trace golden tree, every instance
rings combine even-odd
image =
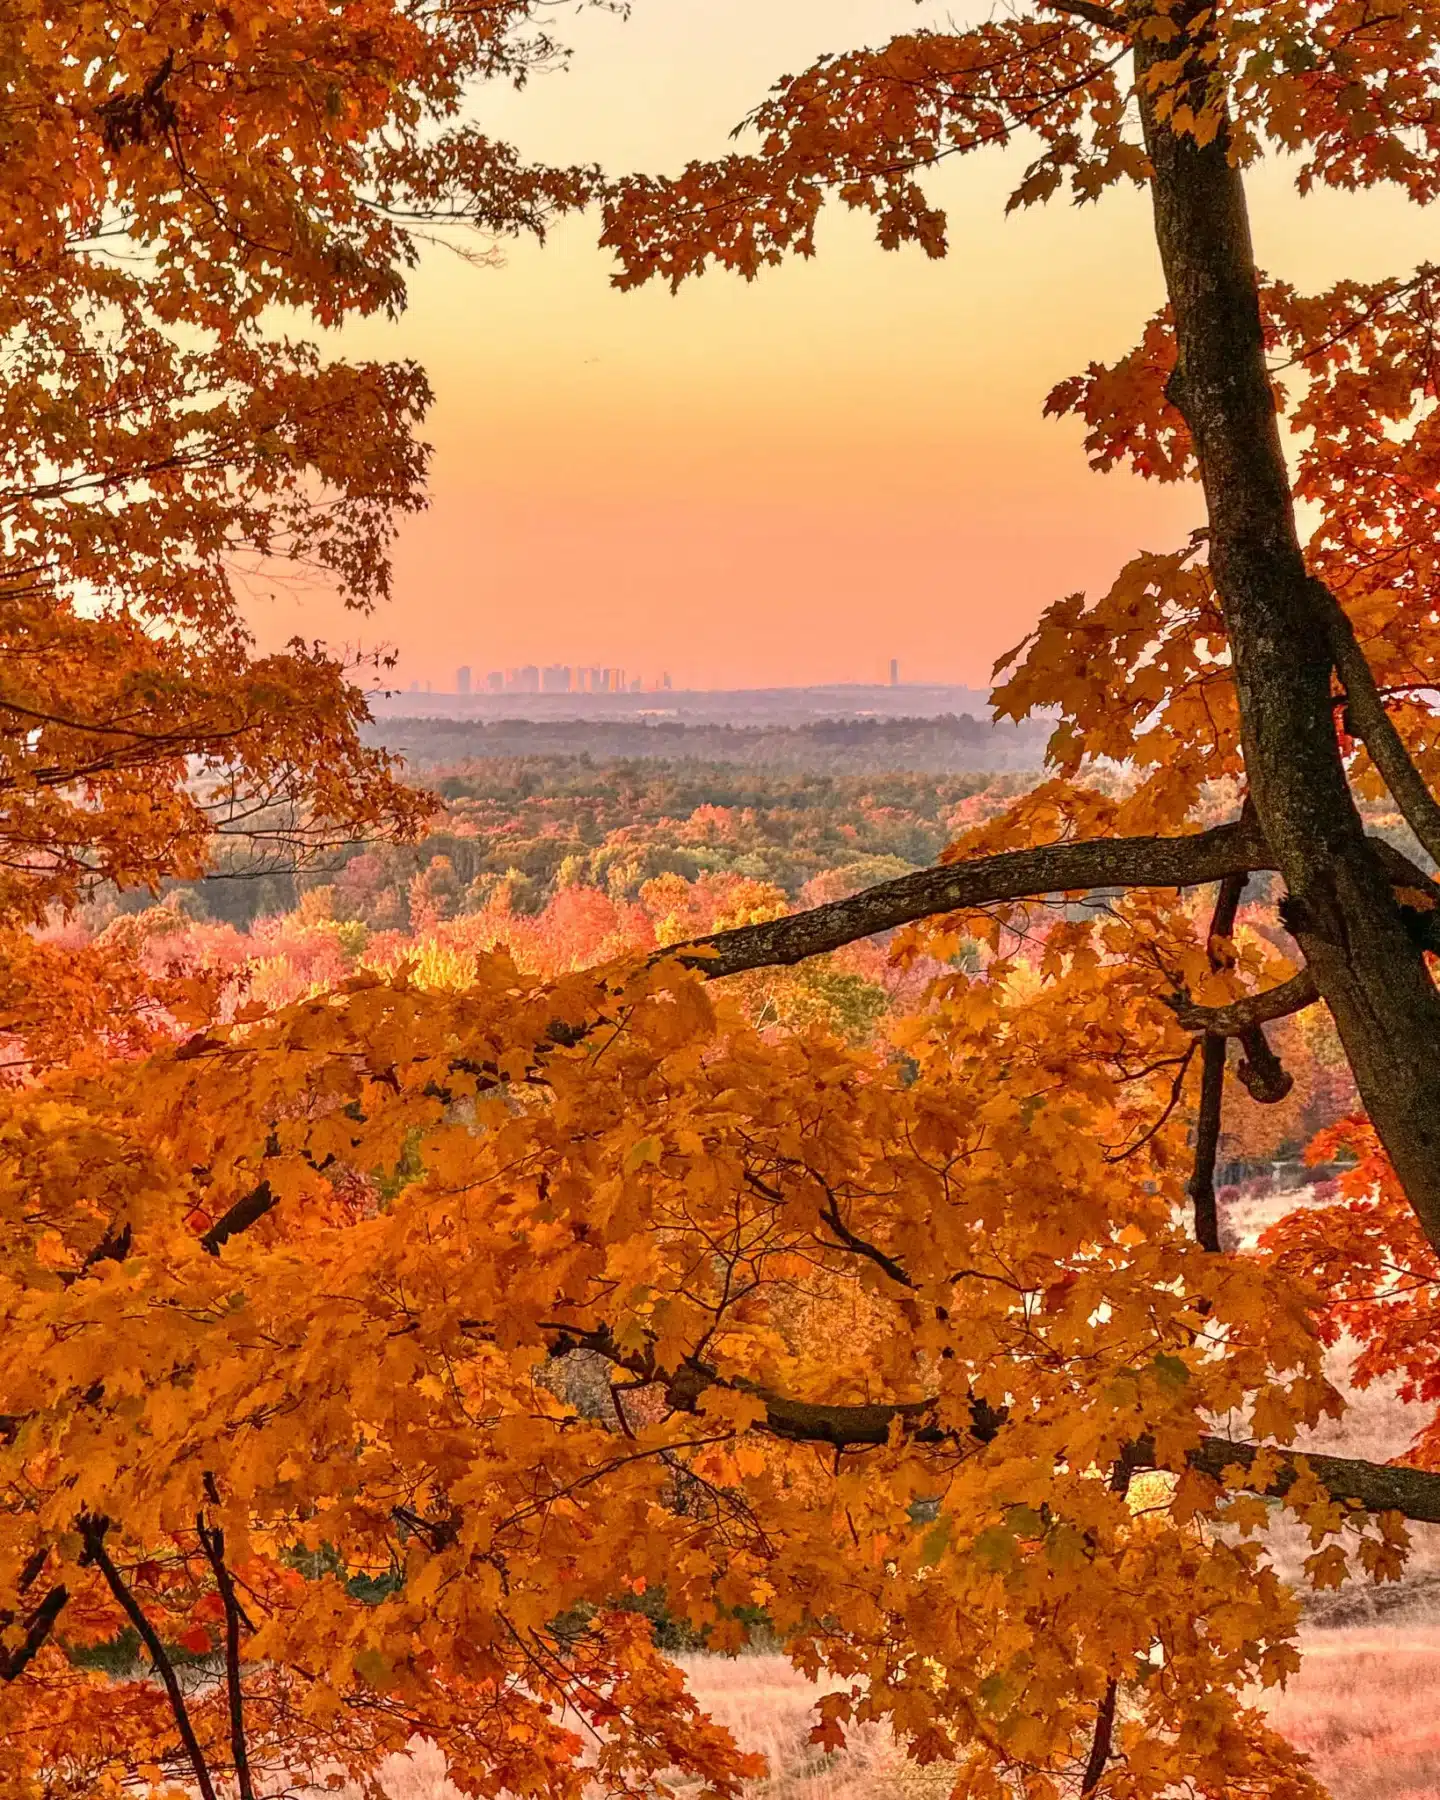
[[[1317,1783],[1249,1698],[1296,1667],[1298,1606],[1269,1561],[1264,1526],[1280,1500],[1309,1528],[1311,1581],[1398,1574],[1408,1520],[1440,1521],[1440,1475],[1285,1448],[1342,1403],[1323,1371],[1328,1235],[1264,1259],[1220,1251],[1213,1172],[1232,1039],[1252,1093],[1287,1087],[1264,1025],[1321,1000],[1333,1014],[1375,1136],[1361,1145],[1383,1185],[1370,1232],[1440,1235],[1432,946],[1438,889],[1416,859],[1367,834],[1354,795],[1384,785],[1425,849],[1440,846],[1434,808],[1432,274],[1306,298],[1257,277],[1244,218],[1244,169],[1274,142],[1298,152],[1304,182],[1398,181],[1426,200],[1437,170],[1436,7],[1046,4],[968,32],[909,35],[785,81],[756,116],[758,151],[611,190],[606,231],[633,281],[803,254],[827,194],[875,213],[883,241],[945,248],[923,169],[1029,129],[1043,144],[1016,200],[1136,180],[1151,189],[1171,305],[1117,369],[1093,368],[1051,399],[1088,419],[1094,460],[1203,482],[1209,528],[1181,551],[1139,558],[1097,604],[1053,607],[999,694],[1006,711],[1059,705],[1055,779],[958,843],[940,866],[800,914],[745,924],[661,956],[543,982],[497,954],[349,980],[286,1008],[207,1018],[203,988],[177,1001],[190,1036],[120,1057],[106,1016],[15,1008],[12,1037],[65,1045],[2,1096],[0,1772],[24,1797],[233,1786],[243,1800],[372,1771],[416,1732],[437,1739],[463,1792],[647,1793],[685,1776],[727,1795],[753,1766],[693,1706],[632,1601],[650,1591],[722,1649],[761,1606],[797,1663],[832,1675],[816,1741],[877,1718],[970,1796],[1315,1795]],[[133,39],[100,7],[75,10],[77,40],[24,7],[8,55],[51,99],[19,114],[40,166],[16,207],[67,271],[69,198],[46,181],[61,121],[83,124],[90,187],[152,251],[143,289],[163,359],[183,322],[230,341],[266,298],[332,311],[396,300],[408,241],[392,213],[449,204],[494,225],[579,196],[584,177],[527,172],[483,141],[434,129],[471,74],[514,72],[527,56],[521,7],[238,4],[214,15],[176,8]],[[879,1050],[753,1027],[723,982],[904,925],[897,955],[989,941],[983,972],[953,966]],[[143,640],[177,656],[227,605],[182,556],[136,563],[188,624]],[[152,758],[87,804],[117,842],[130,794],[189,804],[174,760]],[[1280,876],[1292,959],[1236,924],[1248,880]],[[347,490],[360,465],[317,448],[278,491],[309,523],[309,470]],[[1301,438],[1296,480],[1321,522],[1301,551],[1271,363]],[[76,892],[37,864],[65,827],[37,814],[20,868],[26,895]],[[128,880],[186,862],[175,841],[83,865]],[[318,818],[386,776],[330,757]],[[1138,771],[1118,800],[1084,783],[1100,755]],[[577,1358],[605,1406],[565,1400]],[[404,480],[361,512],[373,526],[412,491]],[[66,571],[85,545],[35,528]],[[47,805],[70,806],[86,770],[71,764]]]

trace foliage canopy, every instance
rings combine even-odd
[[[1093,461],[1202,485],[1207,522],[1188,545],[1137,558],[1097,602],[1060,601],[1012,660],[1001,710],[1058,707],[1053,780],[953,844],[938,865],[801,913],[756,918],[661,957],[538,979],[498,952],[445,971],[362,972],[286,1007],[224,1010],[206,981],[66,956],[23,930],[99,877],[134,883],[198,867],[212,826],[206,807],[295,806],[300,835],[416,826],[415,804],[356,736],[361,702],[317,652],[256,665],[236,620],[233,553],[313,555],[360,601],[382,592],[388,520],[418,495],[418,374],[337,367],[260,335],[272,301],[318,318],[400,304],[414,221],[437,214],[527,230],[589,190],[585,172],[533,171],[455,121],[467,82],[520,76],[545,51],[522,4],[163,5],[134,28],[109,7],[21,1],[0,22],[8,89],[3,306],[38,361],[6,389],[12,479],[4,675],[6,990],[15,1079],[1,1096],[0,1775],[25,1800],[234,1782],[242,1800],[373,1768],[417,1731],[437,1738],[467,1793],[648,1793],[681,1773],[727,1796],[752,1766],[694,1706],[625,1596],[651,1591],[724,1648],[762,1606],[796,1661],[834,1676],[816,1741],[880,1717],[970,1796],[1312,1796],[1317,1784],[1252,1699],[1296,1666],[1297,1601],[1275,1574],[1264,1530],[1280,1499],[1310,1532],[1312,1581],[1398,1574],[1409,1520],[1440,1521],[1432,1433],[1404,1468],[1292,1452],[1296,1433],[1341,1410],[1322,1352],[1341,1322],[1431,1397],[1440,1150],[1435,852],[1433,271],[1304,297],[1257,275],[1244,212],[1244,170],[1283,146],[1304,185],[1395,183],[1428,202],[1440,177],[1439,6],[1069,1],[823,60],[760,107],[755,151],[607,189],[605,231],[628,283],[807,254],[826,197],[872,212],[882,243],[946,247],[923,170],[1025,131],[1038,146],[1015,203],[1148,185],[1170,302],[1131,356],[1065,383],[1049,404],[1085,418]],[[1212,1163],[1229,1070],[1263,1098],[1287,1089],[1265,1025],[1321,1001],[1332,1014],[1368,1115],[1342,1128],[1359,1165],[1349,1203],[1291,1224],[1266,1256],[1220,1250]],[[988,942],[985,968],[949,967],[890,1040],[869,1046],[757,1027],[727,982],[902,926],[901,957]],[[125,1624],[159,1679],[97,1673],[82,1654]],[[1354,796],[1386,789],[1415,837],[1414,856],[1368,835]],[[604,1412],[566,1399],[578,1363],[603,1374]],[[1099,757],[1134,767],[1118,798],[1089,779]],[[1282,455],[1276,399],[1300,437],[1293,478]],[[1319,520],[1302,549],[1294,497]]]

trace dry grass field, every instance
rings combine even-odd
[[[1336,1800],[1435,1800],[1440,1794],[1440,1626],[1399,1624],[1314,1632],[1307,1638],[1303,1671],[1271,1707],[1272,1719],[1285,1736],[1311,1756],[1317,1773],[1327,1782]]]
[[[1313,1631],[1308,1637],[1304,1670],[1272,1707],[1274,1721],[1297,1746],[1308,1753],[1337,1800],[1435,1800],[1440,1794],[1440,1625],[1393,1625]],[[766,1754],[771,1776],[753,1785],[754,1800],[942,1800],[949,1786],[942,1769],[908,1765],[884,1731],[863,1732],[841,1755],[821,1755],[807,1743],[812,1702],[820,1691],[776,1655],[748,1655],[737,1659],[687,1658],[694,1689],[716,1716],[728,1723],[743,1746]],[[443,1755],[432,1745],[417,1745],[413,1757],[392,1759],[381,1780],[387,1800],[460,1800],[445,1778]]]

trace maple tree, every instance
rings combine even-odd
[[[218,831],[280,861],[325,843],[415,828],[427,810],[360,736],[366,707],[347,670],[317,645],[257,658],[238,605],[254,587],[284,577],[324,581],[361,608],[389,593],[388,545],[397,513],[422,505],[426,449],[415,436],[430,394],[415,365],[331,361],[267,323],[280,306],[333,326],[349,315],[400,309],[418,227],[533,231],[584,191],[582,173],[534,170],[457,118],[467,82],[519,77],[553,52],[525,5],[358,7],[164,4],[138,9],[25,0],[0,18],[6,227],[0,245],[0,334],[5,356],[0,594],[7,674],[0,700],[0,753],[6,802],[0,899],[7,922],[26,925],[100,878],[130,884],[201,872]]]
[[[412,495],[413,377],[324,375],[297,353],[279,370],[369,393],[391,473],[374,493],[352,442],[288,439],[283,479],[261,455],[260,308],[277,300],[319,316],[398,301],[410,242],[395,212],[450,209],[501,226],[580,197],[588,177],[531,171],[448,120],[473,75],[517,73],[535,53],[521,5],[161,7],[133,29],[109,7],[9,11],[2,53],[17,89],[9,251],[17,324],[53,305],[55,370],[82,369],[102,325],[146,365],[164,470],[90,437],[121,401],[79,381],[65,458],[26,450],[27,618],[55,693],[113,711],[14,728],[6,1024],[15,1070],[0,1097],[0,1776],[31,1798],[231,1787],[244,1800],[362,1777],[418,1732],[436,1739],[462,1792],[734,1794],[755,1764],[696,1708],[628,1598],[651,1594],[722,1649],[758,1605],[796,1662],[831,1676],[815,1739],[879,1718],[969,1796],[1318,1795],[1251,1696],[1296,1667],[1298,1604],[1268,1559],[1264,1525],[1281,1502],[1308,1527],[1312,1582],[1400,1573],[1408,1521],[1440,1522],[1432,1439],[1404,1466],[1293,1451],[1298,1432],[1343,1409],[1322,1358],[1338,1319],[1432,1393],[1428,1326],[1440,1208],[1431,949],[1440,890],[1414,856],[1367,832],[1354,795],[1386,789],[1421,845],[1434,852],[1432,273],[1305,298],[1258,276],[1244,219],[1244,169],[1272,143],[1296,152],[1302,183],[1398,182],[1424,201],[1440,173],[1433,6],[1072,2],[827,60],[778,88],[756,116],[759,150],[611,189],[606,229],[631,281],[805,254],[826,195],[873,212],[883,242],[945,246],[919,177],[934,161],[1031,132],[1041,143],[1016,202],[1135,180],[1151,190],[1170,307],[1116,369],[1093,368],[1051,398],[1086,419],[1094,461],[1203,484],[1207,531],[1180,551],[1139,557],[1097,603],[1059,602],[1015,658],[1000,708],[1058,707],[1053,779],[965,833],[938,865],[793,914],[758,884],[686,943],[695,893],[666,889],[661,951],[545,974],[490,945],[381,967],[320,965],[302,997],[239,1003],[177,967],[157,986],[141,956],[20,933],[98,875],[129,883],[199,867],[208,782],[237,797],[278,770],[319,822],[406,828],[410,803],[348,733],[359,712],[333,670],[250,665],[221,551],[297,537],[363,596],[382,584],[384,520]],[[1345,1129],[1360,1172],[1341,1219],[1314,1212],[1263,1257],[1221,1251],[1213,1170],[1230,1070],[1261,1100],[1289,1087],[1266,1024],[1324,1001],[1368,1115]],[[767,1022],[735,982],[902,926],[894,958],[939,965],[924,1000],[872,1042]],[[211,333],[200,421],[160,377],[187,379],[182,328]],[[107,289],[106,210],[151,253]],[[266,720],[249,764],[210,746],[248,704]],[[413,898],[433,934],[449,926],[450,875],[432,866]],[[42,490],[58,464],[122,469],[92,512],[84,474],[57,496]],[[58,1018],[41,967],[69,958],[73,1001]],[[1281,454],[1276,397],[1301,435],[1293,479]],[[1117,792],[1086,780],[1100,756],[1134,771]],[[577,1367],[609,1410],[569,1400]],[[54,411],[39,380],[25,443]],[[1320,521],[1302,553],[1294,494]]]

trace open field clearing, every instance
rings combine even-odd
[[[1440,1792],[1440,1625],[1401,1623],[1377,1627],[1314,1631],[1307,1638],[1304,1670],[1271,1705],[1275,1722],[1295,1744],[1309,1754],[1337,1800],[1433,1800]],[[810,1707],[823,1688],[806,1680],[777,1655],[747,1655],[736,1659],[684,1658],[697,1696],[735,1732],[743,1747],[765,1753],[771,1776],[749,1788],[756,1800],[938,1800],[949,1791],[944,1770],[907,1764],[885,1731],[860,1732],[843,1754],[826,1756],[809,1745]],[[460,1800],[444,1776],[444,1756],[432,1745],[423,1745],[409,1758],[393,1758],[382,1778],[387,1800]]]
[[[1305,1667],[1270,1709],[1275,1723],[1291,1741],[1309,1754],[1337,1800],[1432,1800],[1440,1791],[1440,1626],[1399,1623],[1393,1626],[1315,1632],[1305,1641]]]

